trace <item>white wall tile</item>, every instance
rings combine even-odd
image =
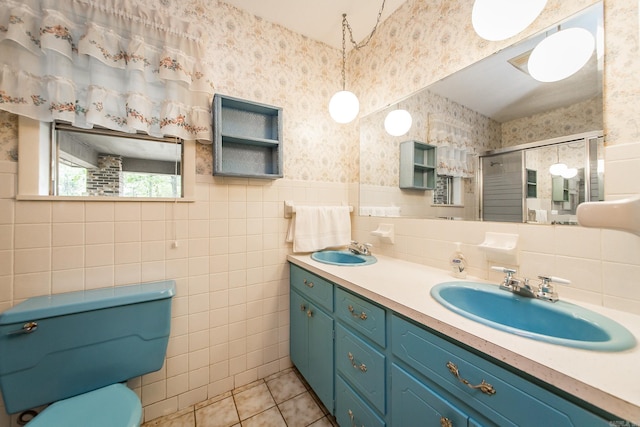
[[[141,265],[138,263],[134,263],[130,264],[114,265],[114,284],[117,286],[124,285],[141,283]]]
[[[10,225],[0,225],[0,250],[6,250],[13,249],[14,245],[14,227]]]
[[[112,266],[114,263],[114,244],[100,244],[98,245],[86,245],[85,250],[85,266],[89,267],[106,266]]]
[[[84,246],[65,246],[52,249],[52,270],[55,271],[59,270],[76,269],[84,267]]]
[[[141,218],[141,202],[119,202],[114,204],[114,221],[139,221]]]
[[[114,221],[115,217],[115,211],[114,202],[93,202],[85,204],[85,220],[88,222],[107,222]]]
[[[130,222],[116,222],[114,226],[114,238],[116,243],[133,242],[141,242],[141,225],[139,221],[132,221]]]
[[[51,248],[39,248],[37,249],[23,249],[14,251],[14,272],[17,274],[51,271]],[[3,268],[3,271],[10,271],[10,269]]]
[[[85,225],[81,222],[76,223],[56,223],[52,224],[52,236],[51,245],[54,247],[83,245],[85,242]]]
[[[132,243],[116,243],[114,246],[115,256],[114,260],[115,264],[120,264],[139,263],[141,260],[141,242],[134,242]]]
[[[51,202],[37,201],[19,201],[15,203],[15,224],[26,224],[49,223],[51,222]]]
[[[36,296],[47,295],[50,293],[51,282],[50,281],[50,274],[47,272],[40,272],[42,273],[16,274],[14,277],[14,290],[13,295],[14,299],[19,300]]]
[[[79,269],[56,271],[51,272],[52,279],[51,292],[53,294],[84,290],[85,282],[85,273],[83,268],[77,268]]]
[[[85,221],[85,202],[60,201],[52,204],[52,221],[55,223],[61,223],[72,222],[81,223]]]
[[[85,268],[85,289],[92,289],[108,287],[113,286],[114,282],[114,265],[105,265],[107,266],[89,267]]]
[[[114,242],[114,222],[87,222],[85,225],[85,243],[90,245],[91,244],[105,244]]]
[[[14,211],[15,205],[15,201],[10,199],[0,199],[0,224],[13,224],[15,217]]]

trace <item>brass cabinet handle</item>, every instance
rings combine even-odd
[[[24,324],[21,329],[19,329],[9,332],[8,335],[30,334],[31,333],[37,330],[38,326],[38,323],[34,321],[31,321]]]
[[[368,316],[367,315],[365,312],[361,312],[360,314],[355,313],[354,310],[354,308],[351,304],[350,306],[349,304],[348,309],[352,316],[358,318],[362,320],[366,320]]]
[[[306,305],[304,304],[300,304],[300,309],[301,311],[305,311],[306,309]]]
[[[358,369],[362,372],[364,373],[367,372],[367,368],[365,364],[363,363],[362,362],[359,366],[356,362],[354,357],[350,351],[348,354],[348,357],[353,367],[353,368]]]
[[[310,308],[307,312],[308,319],[309,317],[310,319],[313,315],[313,313],[311,309]]]
[[[314,286],[313,282],[307,281],[307,279],[303,279],[303,283],[308,287],[311,288],[315,287]]]
[[[350,409],[348,409],[348,413],[351,423],[351,427],[357,427],[356,423],[355,422],[355,418],[352,410]],[[364,425],[361,426],[364,427]]]
[[[472,385],[469,381],[461,377],[459,373],[458,368],[452,361],[448,361],[446,365],[449,371],[461,382],[469,387],[473,389],[479,389],[483,393],[488,395],[492,395],[496,393],[496,391],[493,386],[489,384],[483,379],[480,384],[476,385]]]
[[[453,424],[451,420],[441,415],[440,422],[441,427],[453,427]]]

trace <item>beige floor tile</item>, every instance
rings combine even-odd
[[[239,421],[238,413],[235,406],[233,397],[231,396],[212,404],[195,410],[197,426],[200,427],[229,427],[238,423]]]
[[[288,427],[284,420],[278,408],[275,406],[250,418],[246,420],[242,421],[242,427]]]
[[[267,385],[277,404],[279,404],[306,391],[306,389],[304,385],[292,370],[288,373],[267,381]]]
[[[201,408],[205,406],[207,406],[222,400],[231,396],[232,396],[232,391],[228,391],[228,392],[223,393],[207,400],[196,404],[195,407],[196,410]]]
[[[193,406],[173,414],[163,417],[158,418],[142,424],[142,427],[191,427],[195,426],[195,419]]]
[[[265,383],[262,383],[254,387],[245,390],[236,394],[234,392],[234,397],[238,412],[241,420],[245,420],[276,405]]]
[[[319,420],[308,426],[311,427],[332,427],[337,426],[337,422],[336,424],[333,423],[327,415]]]
[[[279,405],[280,410],[285,419],[288,427],[305,427],[322,418],[324,415],[322,411],[308,392],[305,393],[286,401]]]
[[[274,379],[287,374],[290,372],[294,372],[294,369],[292,368],[288,368],[270,375],[265,378],[264,379],[265,382],[268,382]]]
[[[259,380],[255,381],[243,386],[237,388],[233,390],[233,394],[235,395],[264,383],[264,382],[263,378]]]

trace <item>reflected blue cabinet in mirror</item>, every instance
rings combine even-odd
[[[283,154],[282,143],[282,108],[235,98],[215,93],[213,103],[213,121],[214,143],[213,152],[214,160],[213,175],[274,179],[282,177]]]
[[[436,147],[431,145],[416,141],[407,141],[400,144],[399,185],[400,189],[431,190],[435,188],[436,178]]]

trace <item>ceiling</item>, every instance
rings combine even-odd
[[[223,0],[223,2],[244,10],[263,19],[283,26],[297,33],[302,34],[310,38],[327,44],[338,49],[342,49],[342,14],[346,12],[348,21],[353,31],[356,42],[360,42],[368,36],[375,25],[382,1],[378,0]],[[407,1],[405,0],[384,0],[385,4],[382,16],[381,22],[390,16],[397,8]],[[347,33],[347,49],[349,49],[349,37]]]

